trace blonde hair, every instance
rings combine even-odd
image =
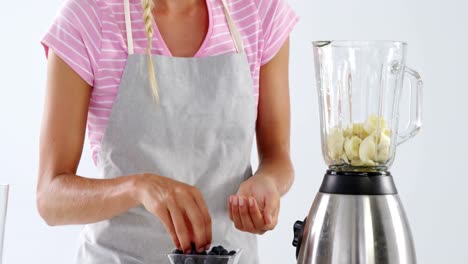
[[[153,15],[152,17],[153,1],[151,0],[142,0],[143,14],[143,19],[145,26],[145,31],[147,38],[148,42],[146,51],[148,59],[148,63],[149,79],[153,95],[156,101],[159,101],[159,95],[157,82],[155,72],[151,51],[154,32],[152,23]]]

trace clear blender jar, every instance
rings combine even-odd
[[[388,41],[313,41],[321,122],[322,149],[324,158],[331,170],[338,171],[387,171],[394,160],[396,147],[417,134],[421,127],[422,115],[422,81],[419,74],[406,66],[407,44],[402,42]],[[411,109],[410,120],[404,131],[399,131],[400,102],[405,79],[409,80]]]

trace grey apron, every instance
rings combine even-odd
[[[143,54],[134,54],[128,0],[124,0],[125,6],[129,57],[126,66],[98,156],[97,165],[101,177],[107,179],[127,175],[149,173],[165,176],[198,187],[203,194],[211,215],[213,224],[213,246],[222,245],[229,249],[244,249],[240,264],[258,264],[256,236],[236,230],[229,218],[227,203],[229,195],[235,194],[242,182],[252,175],[250,161],[257,111],[250,69],[243,47],[241,37],[230,16],[226,2],[222,1],[237,53],[203,58],[183,58],[160,56],[153,56],[160,97],[159,104],[154,100],[149,83],[147,56]],[[154,264],[169,263],[166,254],[175,249],[172,241],[158,218],[139,206],[111,219],[85,226],[81,234],[76,263],[97,264]]]

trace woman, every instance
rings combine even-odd
[[[241,264],[258,263],[256,235],[272,230],[277,224],[281,196],[287,192],[294,180],[289,151],[288,35],[298,19],[284,0],[102,0],[69,0],[42,41],[48,56],[48,73],[47,92],[41,137],[39,177],[37,199],[39,212],[49,225],[85,224],[81,237],[76,263],[167,263],[165,254],[176,248],[190,252],[192,242],[198,251],[208,249],[213,242],[230,249],[244,248]],[[99,180],[76,175],[87,127],[94,161],[99,171]],[[257,136],[260,165],[254,174],[250,165],[250,153],[255,132]]]

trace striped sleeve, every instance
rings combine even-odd
[[[297,15],[286,1],[287,0],[256,0],[261,21],[264,40],[264,48],[261,60],[261,65],[268,63],[279,51],[289,36],[294,27],[297,23],[299,19]]]
[[[67,0],[58,14],[53,23],[45,35],[41,42],[44,47],[47,56],[50,48],[60,57],[84,80],[93,87],[94,82],[94,78],[98,69],[98,65],[100,56],[100,50],[102,35],[101,18],[96,0]]]

